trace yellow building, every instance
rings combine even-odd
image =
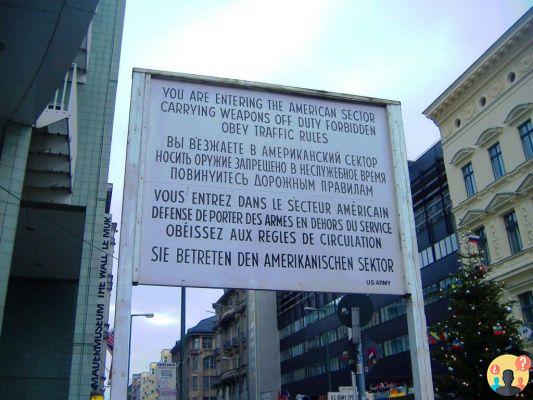
[[[161,352],[161,362],[166,363],[171,363],[172,361],[172,357],[171,350],[169,349],[163,349]]]
[[[423,112],[439,127],[443,145],[444,159],[453,209],[459,234],[474,234],[480,237],[479,245],[486,263],[493,265],[491,274],[494,278],[505,282],[507,295],[518,300],[515,315],[533,329],[533,201],[533,127],[533,9],[530,9]]]
[[[148,372],[142,372],[141,376],[140,389],[141,400],[148,400],[150,397],[150,392],[151,388],[150,381],[150,373]]]

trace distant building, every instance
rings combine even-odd
[[[114,228],[109,211],[110,192],[107,185],[110,151],[125,5],[125,0],[41,1],[17,0],[0,3],[1,60],[0,67],[0,247],[0,399],[33,399],[46,397],[56,399],[87,400],[91,393],[104,393],[107,324]]]
[[[171,363],[172,361],[172,356],[171,349],[163,349],[161,352],[161,358],[160,362],[167,363]]]
[[[141,396],[141,400],[151,400],[155,399],[154,394],[154,389],[152,383],[151,376],[151,372],[142,372],[141,375],[141,385],[140,390]],[[154,372],[155,374],[155,369]]]
[[[155,373],[155,383],[157,394],[157,400],[176,400],[177,394],[176,388],[177,384],[177,364],[172,361],[172,355],[171,350],[166,349],[161,352],[161,360],[157,363]]]
[[[172,362],[176,363],[176,382],[177,400],[181,400],[183,396],[182,395],[181,387],[180,385],[182,373],[181,353],[180,352],[181,340],[175,342],[175,344],[171,350],[170,349]],[[186,381],[185,375],[187,371],[183,371],[183,376]],[[186,387],[186,383],[182,386]],[[186,355],[185,358],[186,360]]]
[[[217,385],[218,393],[218,399],[226,399],[231,398],[248,400],[248,334],[246,312],[247,303],[246,298],[247,292],[244,290],[231,290],[225,290],[224,294],[213,306],[217,312],[218,321],[215,327],[216,334],[215,339],[215,354],[218,373],[220,380]]]
[[[132,379],[132,383],[129,385],[128,390],[128,395],[127,399],[130,400],[141,400],[141,390],[140,392],[141,386],[141,374],[133,374]]]
[[[171,351],[172,361],[177,365],[177,381],[178,399],[182,399],[182,393],[186,393],[184,399],[189,400],[197,399],[208,400],[212,400],[216,399],[216,393],[215,386],[218,380],[215,361],[213,354],[214,346],[214,332],[213,328],[217,321],[218,317],[215,316],[202,320],[195,326],[187,330],[185,342],[185,371],[183,372],[184,384],[183,392],[179,385],[180,379],[181,364],[180,351],[181,342],[179,340]]]
[[[453,210],[460,235],[479,235],[479,248],[483,253],[483,261],[493,267],[491,273],[492,278],[506,283],[506,297],[516,299],[515,316],[533,329],[533,123],[533,9],[530,9],[435,100],[423,113],[439,127],[443,145],[444,161],[448,177]]]
[[[172,354],[170,349],[165,349],[161,351],[161,361],[149,363],[149,372],[144,372],[132,375],[132,383],[128,389],[128,396],[132,396],[137,395],[140,400],[176,400],[177,393],[176,390],[176,364],[172,360]]]
[[[278,331],[276,327],[276,298],[275,292],[233,289],[227,289],[218,301],[214,305],[218,321],[215,327],[215,348],[214,352],[219,380],[217,386],[217,400],[247,400],[258,399],[265,400],[276,399],[280,386]]]
[[[340,323],[336,312],[341,293],[278,292],[278,321],[280,341],[282,387],[293,396],[304,393],[314,399],[326,399],[328,390],[336,392],[342,387],[351,386],[349,363],[342,353],[349,348],[348,329]],[[450,284],[449,274],[457,268],[456,252],[458,248],[440,141],[415,160],[409,163],[409,170],[420,260],[425,309],[428,325],[433,324],[447,315],[447,301],[441,295],[441,290]],[[376,391],[378,387],[412,385],[412,379],[407,332],[405,300],[399,296],[373,295],[374,313],[372,319],[363,329],[363,345],[367,390]],[[328,350],[325,345],[329,343],[329,358],[326,364]]]

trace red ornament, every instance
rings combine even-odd
[[[494,325],[493,328],[494,335],[496,336],[505,334],[505,331],[501,325],[501,324],[497,323],[499,324]]]

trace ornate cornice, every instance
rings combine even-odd
[[[512,125],[519,119],[527,112],[531,110],[533,107],[533,103],[523,103],[525,104],[520,104],[514,107],[513,108],[509,113],[504,121],[504,124],[511,125]]]
[[[457,151],[450,161],[450,164],[454,166],[458,166],[469,159],[472,155],[474,153],[474,149],[470,147],[466,147],[468,148],[463,148]]]
[[[422,113],[432,120],[435,124],[440,125],[442,117],[446,114],[471,87],[478,87],[480,82],[491,72],[501,68],[502,62],[509,53],[518,46],[521,46],[530,41],[533,34],[533,8],[531,8],[488,49],[462,74],[429,106]],[[488,93],[490,97],[495,97],[494,94],[501,92],[503,82],[497,81],[494,87],[489,88]],[[531,61],[530,58],[526,57],[518,62],[519,67],[525,63],[525,72],[529,71]]]
[[[500,127],[492,127],[494,128],[489,128],[483,131],[478,138],[475,144],[479,146],[483,146],[485,147],[490,143],[496,138],[497,138],[502,131],[503,129]]]

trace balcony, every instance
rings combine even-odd
[[[223,350],[226,351],[230,351],[232,348],[232,344],[231,340],[225,340],[223,343]]]
[[[246,374],[246,369],[241,366],[242,367],[238,367],[227,370],[222,373],[219,379],[220,384],[224,383],[225,382],[237,380],[239,377]]]

